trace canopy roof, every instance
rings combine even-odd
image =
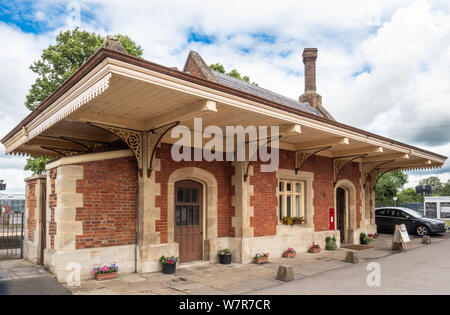
[[[241,83],[216,73],[214,78],[206,79],[131,56],[123,52],[102,47],[51,95],[0,141],[6,146],[6,153],[55,157],[126,148],[133,147],[118,133],[107,129],[115,127],[124,131],[135,132],[153,131],[176,122],[193,129],[193,117],[203,117],[204,125],[217,125],[225,130],[225,126],[280,126],[280,148],[297,152],[301,156],[321,155],[333,158],[361,161],[368,170],[379,168],[390,170],[424,169],[441,167],[447,157],[340,123],[316,111],[308,104],[291,100],[261,88],[246,89]],[[172,139],[169,133],[162,136],[161,142],[173,143],[178,139]]]

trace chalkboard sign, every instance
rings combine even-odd
[[[400,224],[402,225],[395,225],[394,233],[392,243],[391,249],[393,249],[394,245],[394,243],[401,243],[403,248],[405,251],[407,250],[406,245],[409,244],[412,250],[412,243],[408,233],[405,224]]]

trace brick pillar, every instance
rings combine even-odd
[[[33,176],[25,179],[26,187],[25,198],[26,202],[25,206],[24,223],[24,234],[23,257],[34,264],[39,264],[41,260],[42,237],[41,233],[44,222],[42,216],[46,204],[45,199],[46,175],[39,175],[37,176]]]

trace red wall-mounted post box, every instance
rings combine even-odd
[[[335,230],[335,210],[334,208],[330,208],[329,211],[329,224],[330,230]]]

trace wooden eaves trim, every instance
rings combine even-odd
[[[102,47],[90,58],[55,91],[1,140],[2,144],[6,142],[24,126],[31,121],[60,97],[65,93],[106,58],[111,58],[153,71],[219,91],[279,109],[287,112],[318,121],[337,127],[341,128],[383,141],[411,149],[443,159],[448,159],[445,156],[378,135],[347,125],[300,110],[276,103],[260,97],[253,95],[201,78],[170,68],[124,53]]]

